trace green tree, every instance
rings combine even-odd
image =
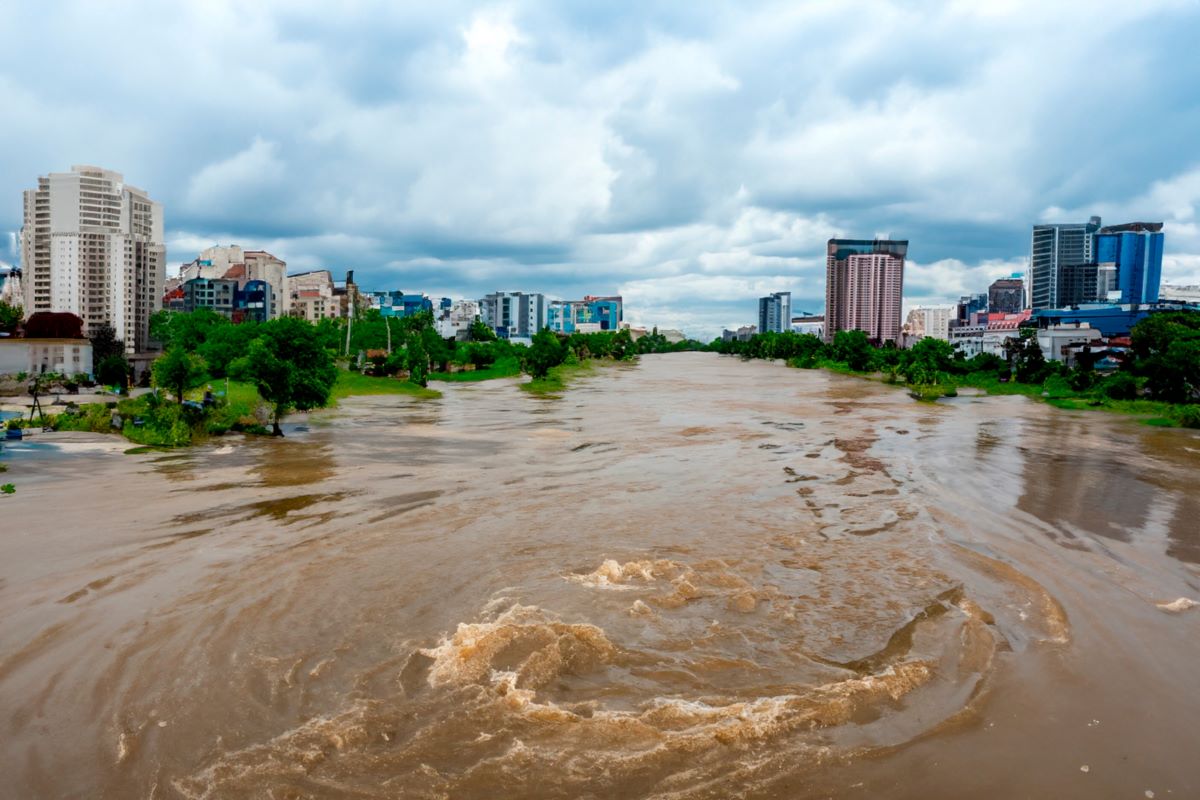
[[[17,305],[11,305],[5,302],[0,301],[0,332],[7,333],[15,333],[23,318],[23,310],[21,306]]]
[[[245,322],[237,325],[215,325],[207,331],[204,341],[198,345],[197,352],[204,360],[211,376],[217,378],[226,377],[231,363],[246,353],[251,343],[260,334],[258,322]]]
[[[554,332],[548,329],[542,329],[532,339],[532,343],[525,355],[523,365],[526,371],[535,379],[544,378],[548,373],[550,369],[564,362],[566,355],[566,348]]]
[[[1050,371],[1041,348],[1033,331],[1024,331],[1019,337],[1007,339],[1004,346],[1017,381],[1028,384],[1035,384],[1043,382]]]
[[[214,329],[233,325],[228,318],[208,308],[204,308],[191,312],[181,312],[159,311],[150,320],[150,336],[163,344],[164,348],[178,346],[189,352],[195,353],[207,339]]]
[[[283,436],[280,424],[282,417],[291,409],[306,410],[324,406],[328,400],[338,373],[331,354],[324,346],[316,327],[304,320],[292,317],[284,317],[261,324],[259,337],[250,344],[247,354],[230,364],[230,371],[234,376],[254,383],[263,399],[273,405],[273,434]]]
[[[427,386],[429,367],[429,356],[424,344],[422,336],[419,332],[409,332],[406,344],[406,363],[409,373],[409,381],[423,387]]]
[[[184,401],[185,392],[205,379],[206,369],[203,359],[196,355],[188,352],[178,345],[170,348],[152,363],[152,372],[154,383],[157,387],[169,389],[174,393],[179,403]]]
[[[469,339],[473,342],[488,342],[497,340],[495,332],[478,317],[471,324],[469,330]]]
[[[899,371],[908,383],[917,386],[928,386],[943,383],[947,380],[947,373],[954,363],[954,349],[948,342],[931,337],[926,337],[919,340],[909,351],[906,358],[899,365]]]
[[[96,381],[105,386],[119,386],[124,387],[129,373],[129,363],[123,354],[110,354],[97,364],[94,369],[94,377]]]
[[[835,333],[832,344],[832,353],[835,360],[845,363],[852,371],[867,371],[871,366],[873,359],[873,350],[865,332],[858,330],[840,330]]]
[[[125,347],[123,341],[117,337],[116,330],[110,325],[105,323],[93,327],[91,334],[89,338],[92,348],[93,374],[98,381],[107,384],[124,384],[128,366],[125,356]],[[121,361],[120,378],[111,379],[101,376],[101,367],[107,360],[112,362],[104,373],[111,377],[117,371],[115,366],[117,357]]]

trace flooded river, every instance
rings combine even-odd
[[[964,398],[920,405],[894,386],[706,354],[678,354],[598,370],[558,398],[529,397],[509,381],[447,386],[439,401],[374,396],[295,420],[285,440],[230,440],[184,452],[128,455],[115,440],[33,441],[4,453],[17,494],[0,501],[0,796],[15,798],[760,798],[1131,798],[1200,797],[1200,610],[1174,601],[1200,598],[1200,436],[1097,413],[1064,412],[1020,398]]]

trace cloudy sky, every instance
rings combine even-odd
[[[43,174],[86,162],[114,169],[164,203],[171,271],[206,245],[231,242],[271,250],[295,268],[354,269],[362,286],[474,297],[496,289],[540,290],[554,296],[621,293],[631,320],[707,336],[754,319],[759,294],[791,289],[796,309],[821,311],[824,291],[823,245],[829,237],[890,235],[911,240],[905,304],[946,302],[1025,266],[1034,221],[1077,221],[1099,213],[1109,222],[1166,221],[1165,280],[1200,284],[1200,59],[1195,56],[1200,7],[1195,0],[1079,3],[1012,0],[946,2],[620,3],[286,2],[45,2],[5,3],[0,65],[0,227],[0,259],[15,263],[22,191]]]

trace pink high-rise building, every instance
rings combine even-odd
[[[907,240],[858,240],[832,239],[828,241],[827,258],[826,313],[825,338],[830,342],[838,330],[863,330],[871,340],[880,343],[890,340],[899,343],[902,323],[901,310],[904,264],[908,244]]]

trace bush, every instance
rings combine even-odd
[[[1180,411],[1178,418],[1179,423],[1182,427],[1191,428],[1200,428],[1200,405],[1185,405]]]
[[[1116,400],[1132,400],[1138,398],[1138,387],[1136,379],[1131,375],[1125,372],[1120,372],[1104,380],[1101,389],[1102,394],[1109,399]]]

